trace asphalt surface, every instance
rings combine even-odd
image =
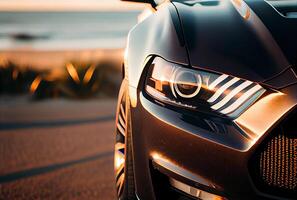
[[[115,199],[115,194],[113,170],[114,117],[116,102],[115,100],[89,100],[85,101],[71,100],[62,100],[30,101],[25,97],[11,98],[7,98],[0,97],[0,200],[21,199],[85,199],[90,200],[94,199],[105,200]]]

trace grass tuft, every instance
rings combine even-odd
[[[6,94],[10,95],[29,94],[35,99],[40,99],[61,97],[81,99],[99,97],[116,97],[121,81],[121,74],[120,67],[110,62],[92,63],[79,63],[74,61],[66,63],[64,67],[60,69],[50,70],[35,70],[29,66],[25,67],[18,66],[10,62],[0,62],[0,95]]]

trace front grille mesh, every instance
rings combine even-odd
[[[254,182],[259,189],[264,192],[267,193],[285,197],[296,197],[297,193],[297,123],[297,112],[295,111],[292,115],[285,120],[277,127],[273,130],[270,134],[262,143],[256,151],[251,160],[250,165],[250,171]]]
[[[270,140],[266,145],[263,152],[260,153],[260,161],[259,165],[260,175],[265,183],[270,186],[277,187],[283,189],[296,191],[297,187],[297,139],[287,137],[282,134],[280,134]]]

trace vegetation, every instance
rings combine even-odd
[[[15,95],[20,94],[30,94],[35,99],[40,99],[57,97],[74,98],[110,97],[116,97],[121,79],[121,74],[119,66],[115,66],[114,64],[108,62],[96,63],[82,63],[72,62],[66,63],[63,69],[55,70],[49,70],[39,71],[29,67],[19,67],[10,62],[2,62],[0,65],[0,95],[3,94]]]

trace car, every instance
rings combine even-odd
[[[116,117],[116,127],[114,165],[117,193],[120,200],[134,199],[145,200],[164,199],[177,200],[196,199],[205,200],[296,199],[297,195],[297,34],[297,0],[180,0],[164,1],[142,0],[129,0],[150,4],[151,9],[146,10],[140,15],[138,24],[133,27],[128,36],[123,65],[123,78],[118,98]]]

